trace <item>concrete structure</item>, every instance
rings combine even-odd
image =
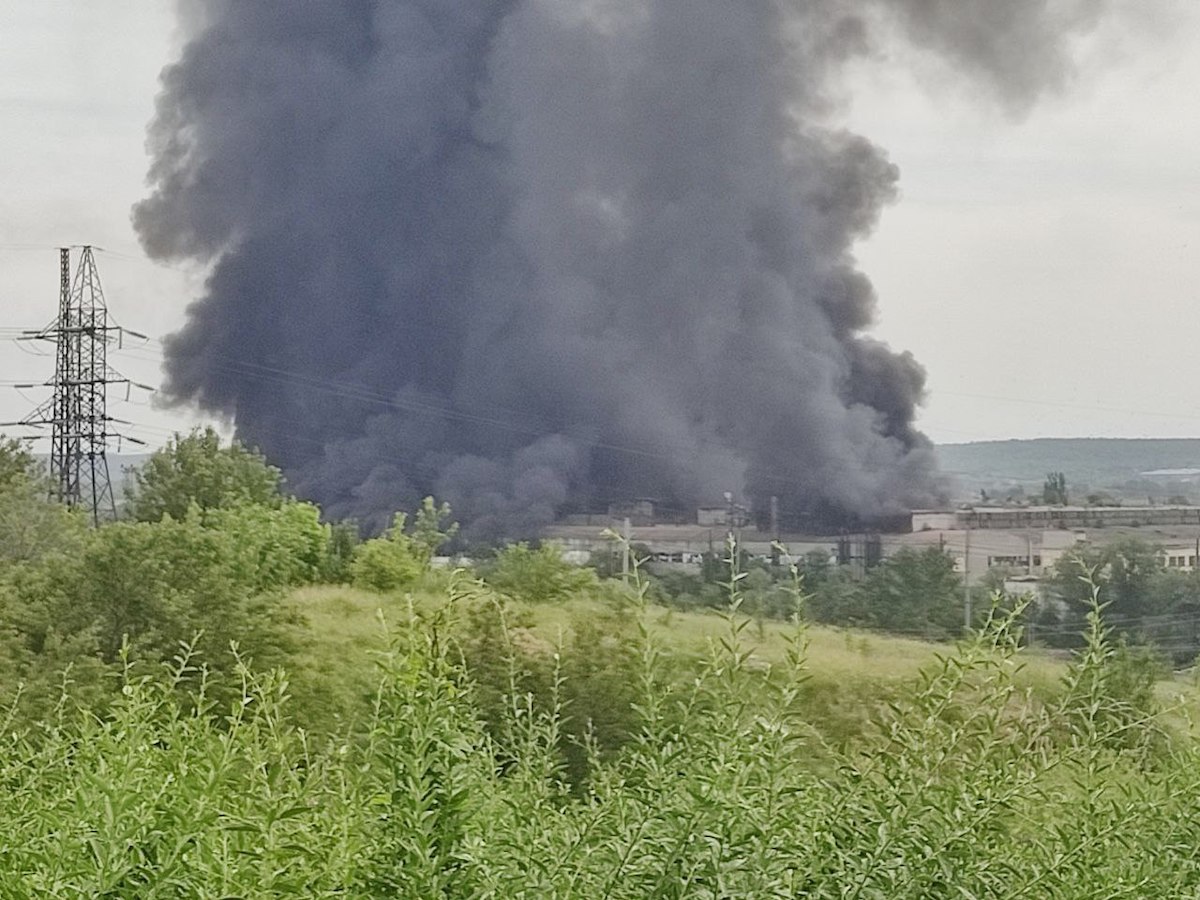
[[[1159,558],[1165,568],[1183,571],[1195,571],[1200,557],[1200,537],[1194,542],[1183,542],[1179,541],[1159,542]]]
[[[1012,593],[1024,593],[1043,576],[1051,574],[1061,559],[1084,542],[1101,545],[1132,538],[1160,548],[1164,567],[1186,571],[1200,570],[1200,508],[1180,506],[1117,507],[1037,507],[978,507],[955,510],[925,510],[912,513],[912,533],[875,535],[861,533],[829,536],[784,533],[779,539],[793,560],[818,551],[862,576],[870,566],[904,548],[937,548],[954,558],[956,570],[974,585],[988,573],[1001,571],[1012,584]],[[644,517],[654,509],[640,504],[620,510],[637,514],[631,533],[632,542],[647,549],[656,566],[698,571],[705,554],[725,555],[730,505],[712,505],[697,511],[698,525],[645,523]],[[579,516],[546,529],[545,536],[563,544],[570,560],[584,562],[594,553],[613,552],[613,542],[604,532],[621,533],[624,517]],[[774,559],[775,535],[740,521],[736,505],[733,529],[744,552],[755,558]]]
[[[1030,597],[1036,601],[1041,599],[1041,579],[1035,576],[1023,575],[1006,578],[1003,585],[1004,593],[1011,597]]]
[[[1072,530],[1120,527],[1173,526],[1200,526],[1200,506],[1124,506],[1088,507],[1074,506],[968,507],[952,511],[913,511],[912,528],[913,532],[950,530],[1023,530],[1028,529],[1051,530]]]
[[[698,568],[705,553],[725,554],[729,528],[721,526],[675,525],[652,525],[632,528],[632,543],[647,547],[655,561],[663,564]],[[545,538],[558,542],[568,551],[590,554],[610,552],[613,547],[612,538],[605,535],[606,528],[593,525],[557,524],[544,529]],[[792,558],[799,559],[814,550],[836,556],[838,538],[824,537],[804,535],[782,535],[780,541]],[[737,528],[739,546],[753,558],[772,559],[775,537],[752,527]],[[621,529],[621,522],[609,521],[606,529],[618,533]]]
[[[970,583],[976,583],[990,570],[998,569],[1012,575],[1040,576],[1051,570],[1064,555],[1086,539],[1086,533],[1067,530],[1035,530],[1011,531],[989,530],[970,531],[963,529],[941,531],[925,530],[906,535],[884,536],[884,556],[890,556],[903,547],[918,549],[938,547],[954,559],[956,571],[967,576]]]
[[[628,518],[633,524],[642,525],[649,525],[655,522],[657,501],[647,498],[639,498],[609,505],[609,515],[611,519],[618,521]]]
[[[971,583],[977,583],[989,570],[1000,569],[1011,575],[1037,577],[1052,569],[1063,555],[1086,538],[1083,533],[1063,530],[990,531],[968,532],[964,530],[926,531],[911,534],[871,536],[861,534],[837,536],[785,534],[779,538],[791,559],[799,560],[811,552],[825,553],[835,565],[841,555],[850,557],[843,562],[861,575],[867,567],[867,545],[876,540],[884,560],[904,547],[919,549],[937,547],[954,558],[956,571],[967,575]],[[658,525],[632,527],[632,542],[647,549],[656,566],[698,570],[706,553],[724,555],[729,529],[724,526]],[[562,544],[570,559],[584,561],[592,554],[614,551],[612,534],[619,534],[623,524],[618,520],[585,524],[561,523],[545,529],[544,537]],[[773,559],[775,539],[768,533],[749,526],[735,530],[741,549],[755,559]]]
[[[912,532],[929,531],[938,531],[955,530],[960,527],[957,511],[921,510],[917,510],[912,513]]]

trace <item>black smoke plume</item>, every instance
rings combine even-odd
[[[934,501],[938,485],[929,441],[913,427],[926,380],[918,362],[866,336],[876,299],[852,252],[896,194],[898,171],[876,145],[830,124],[844,62],[904,40],[962,68],[1017,112],[1070,75],[1067,39],[1100,16],[1102,3],[1086,0],[537,0],[194,0],[183,7],[191,35],[178,62],[167,68],[150,136],[152,193],[133,213],[144,246],[154,258],[213,260],[206,294],[189,308],[189,322],[167,342],[167,395],[234,418],[239,435],[282,465],[295,491],[320,501],[329,513],[379,523],[429,492],[447,499],[478,536],[529,532],[557,515],[645,495],[682,510],[734,490],[762,508],[775,495],[785,515],[880,516]]]

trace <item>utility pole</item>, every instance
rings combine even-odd
[[[129,388],[135,384],[107,366],[107,350],[110,344],[119,344],[124,332],[142,338],[137,332],[127,332],[113,323],[109,315],[91,245],[82,248],[73,281],[70,270],[70,249],[59,250],[59,292],[58,317],[46,327],[25,332],[20,339],[56,343],[55,376],[43,385],[52,388],[52,396],[21,421],[1,424],[50,428],[50,497],[71,507],[89,509],[94,524],[117,515],[106,453],[111,438],[143,445],[140,440],[112,433],[109,424],[118,421],[107,414],[107,396],[109,385],[124,384]],[[25,389],[38,385],[17,385]]]
[[[771,562],[773,566],[778,566],[781,562],[780,557],[782,545],[779,516],[779,500],[777,496],[771,495],[770,501],[771,537],[772,541],[771,558]]]
[[[968,634],[971,630],[973,622],[972,609],[972,602],[970,586],[970,557],[971,531],[969,523],[965,533],[964,566],[964,619],[965,629]]]
[[[735,516],[734,493],[727,491],[723,493],[727,506],[727,541],[736,544],[735,525]]]
[[[622,574],[623,582],[628,583],[630,572],[630,559],[632,552],[632,527],[630,517],[625,517],[623,521],[623,529],[622,533],[623,537]]]

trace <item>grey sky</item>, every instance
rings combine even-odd
[[[1166,27],[1151,19],[1113,21],[1080,45],[1081,72],[1075,84],[1017,121],[959,85],[958,78],[917,58],[862,63],[849,86],[845,122],[887,149],[902,169],[902,196],[859,255],[880,296],[879,336],[915,354],[929,370],[930,399],[920,424],[938,441],[1053,435],[1190,436],[1200,434],[1200,356],[1194,352],[1200,321],[1194,302],[1200,267],[1200,129],[1193,96],[1200,81],[1200,10],[1185,9]],[[176,50],[173,3],[161,0],[132,3],[115,0],[0,0],[0,328],[42,325],[52,317],[56,298],[56,245],[87,242],[108,250],[97,257],[112,312],[125,326],[159,336],[175,328],[203,273],[158,267],[144,259],[129,224],[129,207],[144,194],[144,128],[151,115],[158,71]],[[0,344],[0,382],[45,380],[54,361]],[[134,434],[154,442],[190,418],[115,402],[114,414],[140,423]],[[112,362],[138,380],[158,380],[151,348],[117,353]],[[21,417],[31,404],[7,387],[0,387],[0,421]]]

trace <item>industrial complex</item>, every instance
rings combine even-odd
[[[789,533],[756,526],[743,508],[732,504],[698,509],[693,523],[659,522],[649,501],[614,506],[608,515],[569,520],[546,529],[545,537],[560,542],[570,557],[583,563],[593,554],[612,550],[613,534],[624,534],[630,542],[643,547],[656,567],[699,568],[706,554],[723,553],[730,533],[749,556],[782,563],[815,552],[828,553],[832,563],[868,569],[903,548],[937,547],[954,559],[956,569],[971,583],[978,583],[988,572],[1002,571],[1015,591],[1027,591],[1065,555],[1085,544],[1101,546],[1132,536],[1160,548],[1164,566],[1191,571],[1200,561],[1200,507],[1174,505],[1152,506],[965,506],[955,509],[913,511],[906,527],[885,531],[825,534]]]

